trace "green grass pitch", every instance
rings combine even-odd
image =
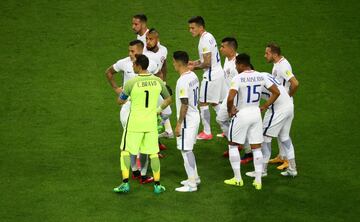
[[[0,221],[207,221],[356,221],[360,211],[359,178],[359,113],[360,1],[321,0],[289,1],[284,0],[268,1],[206,1],[202,0],[166,1],[121,1],[111,0],[95,1],[1,0],[0,5],[0,175]],[[112,188],[121,182],[119,167],[119,148],[121,129],[115,93],[110,89],[104,74],[105,69],[119,58],[127,57],[127,43],[136,38],[130,27],[131,17],[141,11],[149,17],[148,25],[159,30],[162,43],[168,47],[168,84],[174,88],[178,76],[173,70],[171,55],[176,50],[187,50],[193,59],[197,59],[197,40],[188,33],[187,20],[194,15],[202,15],[205,19],[208,31],[214,34],[218,42],[225,36],[235,36],[239,43],[239,51],[249,53],[256,68],[262,71],[271,71],[272,65],[266,63],[263,57],[264,47],[268,41],[277,41],[282,47],[283,53],[289,60],[301,85],[295,99],[295,117],[292,130],[292,138],[295,146],[299,175],[296,179],[282,178],[274,166],[270,166],[269,175],[263,181],[263,190],[259,192],[252,188],[250,178],[244,177],[244,188],[226,187],[222,181],[232,176],[229,161],[221,156],[226,147],[225,141],[216,139],[210,142],[197,142],[195,150],[202,182],[199,192],[193,193],[177,193],[173,190],[185,176],[181,154],[175,149],[175,140],[162,140],[169,147],[162,162],[162,182],[167,188],[167,192],[159,196],[152,194],[152,185],[140,185],[132,181],[132,192],[126,195],[113,194]],[[250,163],[241,169],[243,173],[254,168]],[[215,134],[219,129],[213,118],[212,125]],[[273,153],[278,151],[273,143]],[[171,124],[175,126],[174,115]]]

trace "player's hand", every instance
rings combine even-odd
[[[121,94],[123,90],[122,87],[119,87],[115,89],[115,91],[119,96]]]
[[[234,114],[235,116],[238,111],[235,106],[233,106],[229,113],[229,116],[230,118],[234,116]]]
[[[180,137],[181,135],[181,124],[177,123],[175,130],[175,135],[176,137]]]

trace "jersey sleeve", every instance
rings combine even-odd
[[[126,82],[124,86],[123,91],[120,96],[120,98],[123,97],[123,98],[128,97],[130,96],[134,83],[135,82],[131,80],[127,82]]]
[[[267,77],[265,74],[264,77],[265,84],[264,85],[266,89],[267,87],[267,89],[271,87],[271,86],[275,84],[275,83],[268,78]]]
[[[186,81],[179,81],[178,84],[179,84],[177,88],[178,88],[178,92],[179,98],[188,98],[189,96],[188,94],[189,86]]]
[[[280,74],[282,78],[283,77],[286,81],[289,81],[293,76],[294,78],[294,76],[291,70],[288,68],[284,66],[281,66],[280,69],[279,76]]]
[[[161,91],[161,96],[165,99],[169,97],[170,97],[170,95],[167,89],[167,88],[162,80],[159,78],[159,82],[161,86],[162,90]]]
[[[159,72],[159,68],[158,65],[154,60],[150,59],[149,60],[149,65],[147,69],[148,72],[153,74],[157,74]]]
[[[126,60],[122,59],[120,60],[119,60],[114,64],[113,65],[114,70],[117,72],[124,71],[125,61]]]
[[[239,85],[239,81],[236,75],[231,81],[230,84],[230,89],[232,89],[238,91],[240,87]]]
[[[206,38],[205,38],[200,41],[200,45],[201,53],[204,54],[211,52],[211,46],[210,39]]]

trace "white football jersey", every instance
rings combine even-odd
[[[160,44],[158,44],[159,49],[157,52],[153,52],[148,50],[145,48],[143,54],[147,56],[147,57],[155,62],[157,69],[156,67],[156,71],[154,74],[158,73],[161,70],[164,63],[167,57],[167,54],[168,52],[166,47]]]
[[[273,104],[270,110],[271,111],[277,112],[279,111],[287,108],[293,106],[293,100],[292,100],[284,86],[278,81],[270,74],[265,72],[263,72],[271,82],[272,82],[276,85],[280,92],[280,94],[276,101]],[[270,97],[271,93],[269,90],[264,87],[263,88],[261,99],[262,98],[267,100]]]
[[[133,63],[130,58],[131,57],[126,57],[126,58],[118,60],[114,65],[113,63],[113,67],[116,72],[123,72],[123,82],[122,86],[124,86],[126,82],[137,76],[133,69]],[[149,59],[149,63],[148,72],[154,74],[156,70],[157,66],[155,62]]]
[[[142,41],[144,44],[144,49],[146,49],[146,34],[148,33],[149,29],[147,29],[144,34],[140,36],[141,35],[137,34],[137,39]]]
[[[203,69],[204,73],[203,75],[204,79],[206,79],[210,81],[213,80],[224,77],[223,76],[223,74],[221,65],[221,61],[216,41],[212,34],[208,32],[205,31],[201,36],[199,41],[198,48],[199,57],[201,62],[205,61],[204,60],[203,55],[210,52],[211,54],[211,67],[206,69]]]
[[[235,101],[235,105],[238,110],[249,109],[259,109],[259,104],[263,88],[263,87],[270,88],[274,83],[270,81],[265,74],[253,70],[249,70],[241,73],[237,75],[232,79],[231,84],[231,89],[237,90],[238,94],[237,101]]]
[[[289,62],[283,56],[278,62],[273,65],[272,74],[275,78],[275,79],[279,81],[281,85],[283,85],[287,91],[288,93],[289,91],[290,84],[289,80],[294,76],[292,72],[292,68]]]
[[[176,87],[176,101],[177,115],[177,119],[179,118],[180,114],[181,102],[180,98],[188,98],[188,108],[186,116],[184,121],[182,125],[183,128],[192,127],[197,127],[199,123],[200,119],[198,107],[199,84],[199,81],[195,73],[191,71],[189,71],[179,76],[181,77],[177,80]]]
[[[231,60],[229,60],[226,56],[223,68],[225,76],[224,75],[225,79],[224,83],[225,91],[227,92],[229,91],[232,78],[236,76],[238,73],[236,69],[236,63],[235,65],[236,57],[235,57]]]

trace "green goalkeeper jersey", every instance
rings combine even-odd
[[[151,74],[139,74],[138,76],[130,80],[125,84],[122,96],[124,98],[130,97],[131,103],[129,118],[127,122],[126,130],[130,132],[148,132],[157,131],[157,113],[158,101],[160,94],[164,99],[170,96],[164,83],[161,79]]]

